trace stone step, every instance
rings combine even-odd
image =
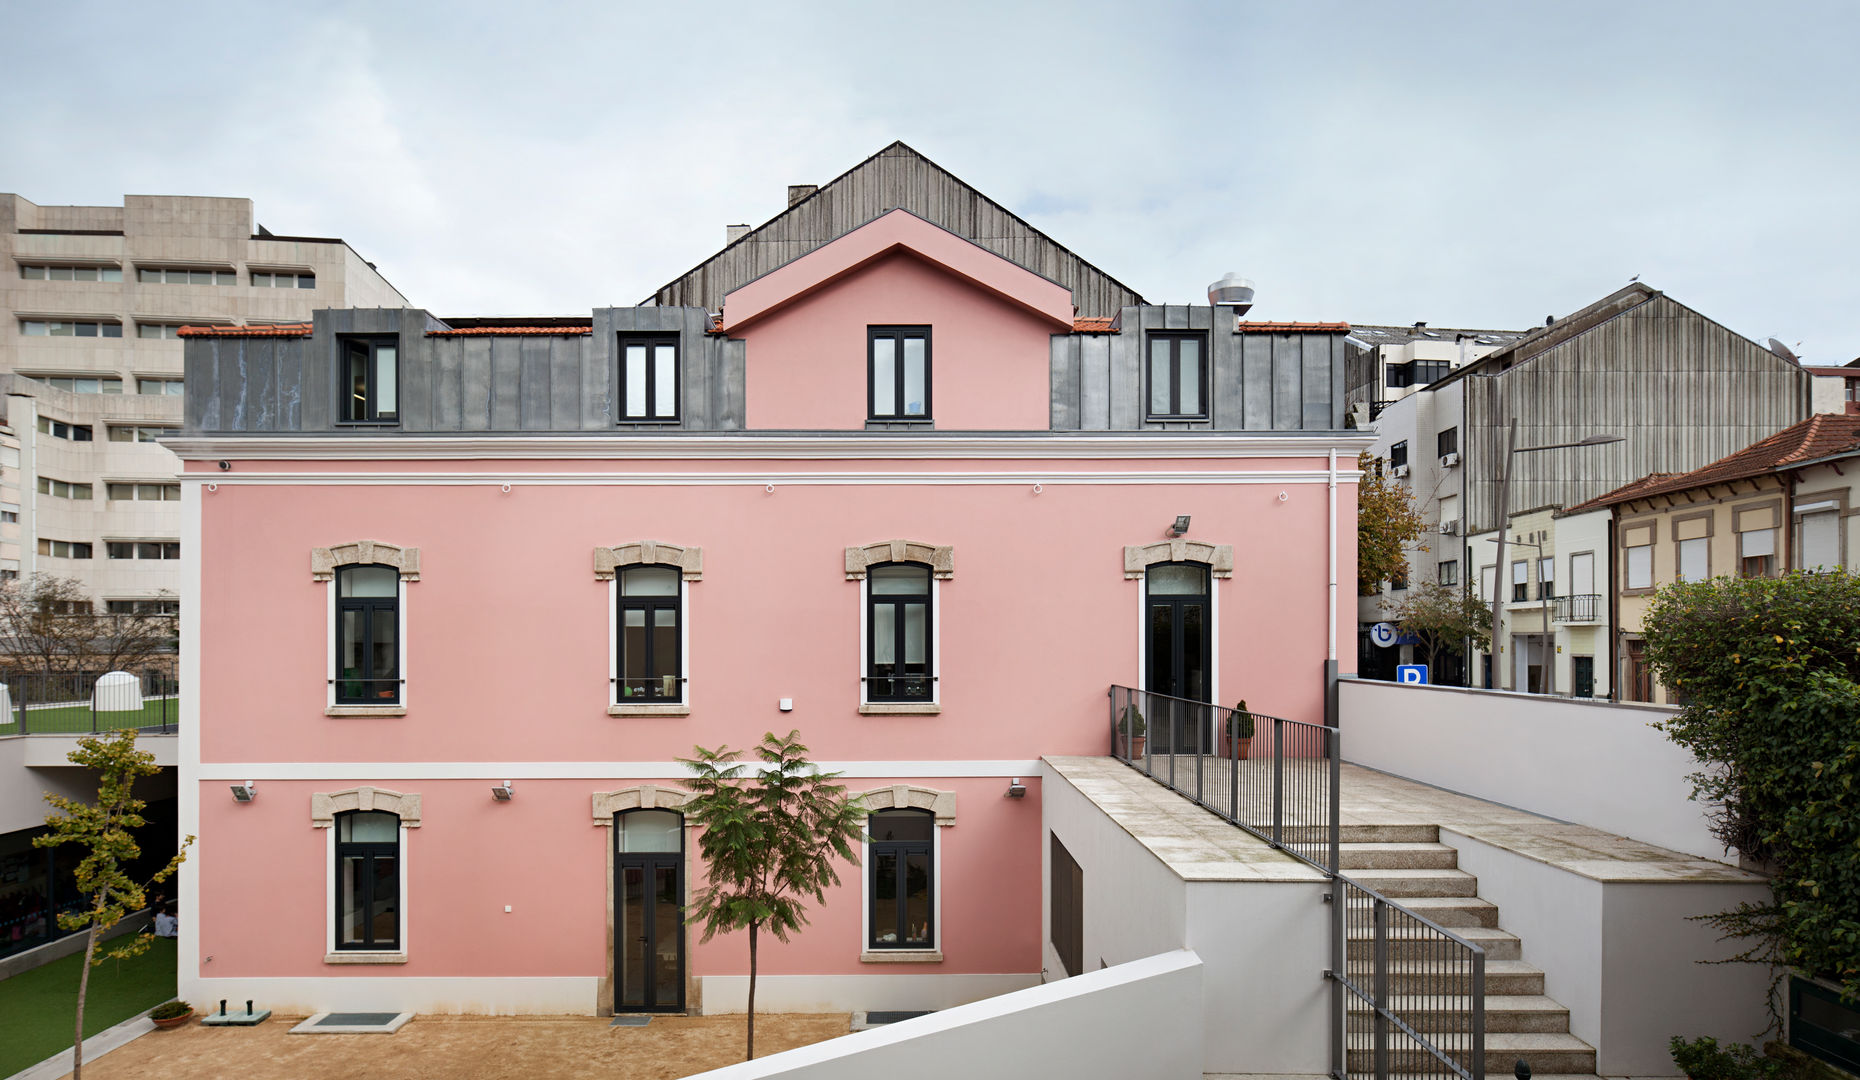
[[[1410,897],[1400,901],[1403,906],[1438,925],[1457,931],[1462,927],[1477,926],[1498,927],[1498,909],[1496,905],[1479,897]]]
[[[1444,844],[1419,842],[1387,843],[1370,843],[1346,842],[1339,845],[1339,868],[1348,871],[1362,869],[1457,869],[1457,850]]]
[[[1520,960],[1488,960],[1486,966],[1486,995],[1542,995],[1545,991],[1543,970]],[[1397,995],[1420,995],[1432,993],[1466,993],[1470,991],[1471,977],[1468,971],[1433,972],[1397,967],[1390,971],[1390,993]]]
[[[1486,1028],[1488,1032],[1568,1032],[1569,1009],[1545,995],[1518,995],[1488,994],[1486,998]],[[1465,1031],[1470,1029],[1470,1014],[1450,999],[1422,995],[1408,996],[1396,995],[1390,1007],[1407,1022],[1423,1032]],[[1350,1005],[1348,1028],[1351,1032],[1372,1030],[1373,1015],[1364,1002],[1348,994],[1345,999]],[[1457,1004],[1463,1007],[1467,999],[1461,999]],[[1493,1071],[1488,1061],[1488,1074]]]
[[[1452,897],[1473,897],[1478,895],[1476,876],[1457,869],[1367,869],[1346,874],[1366,888],[1393,899],[1417,896]]]
[[[1438,843],[1438,827],[1434,825],[1410,824],[1386,825],[1342,824],[1338,838],[1340,843]],[[1329,840],[1328,825],[1308,825],[1288,824],[1283,827],[1282,835],[1285,841],[1323,843]]]
[[[1521,1058],[1529,1062],[1534,1077],[1563,1073],[1595,1073],[1596,1050],[1569,1033],[1547,1032],[1508,1033],[1489,1031],[1484,1042],[1488,1076],[1502,1076],[1514,1061]],[[1438,1075],[1444,1070],[1438,1060],[1407,1037],[1392,1032],[1389,1040],[1391,1073],[1399,1075],[1425,1074]],[[1348,1039],[1353,1044],[1346,1054],[1350,1072],[1368,1072],[1374,1068],[1374,1047],[1360,1045],[1368,1041],[1367,1033],[1358,1032]]]
[[[1398,915],[1391,923],[1387,949],[1392,970],[1411,969],[1424,972],[1452,965],[1470,965],[1470,953],[1430,930],[1415,935],[1412,921],[1404,927]],[[1496,927],[1463,927],[1453,933],[1486,950],[1487,962],[1521,959],[1521,942],[1514,934]],[[1373,957],[1375,943],[1372,927],[1358,925],[1350,928],[1346,952],[1351,960],[1366,961]]]

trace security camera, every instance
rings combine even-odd
[[[230,471],[232,466],[230,461],[226,460],[219,460],[218,465],[219,469],[223,471]]]

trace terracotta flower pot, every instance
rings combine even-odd
[[[1250,758],[1250,747],[1253,740],[1252,736],[1239,738],[1236,740],[1237,748],[1237,755],[1238,759],[1245,760]]]
[[[187,1013],[177,1016],[165,1018],[151,1018],[152,1022],[160,1029],[169,1029],[179,1027],[186,1024],[193,1018],[194,1014],[191,1008]]]

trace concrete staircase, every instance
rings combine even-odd
[[[1544,971],[1523,961],[1521,940],[1499,926],[1499,908],[1477,895],[1477,878],[1458,868],[1456,850],[1438,842],[1438,828],[1418,825],[1382,826],[1349,825],[1340,838],[1339,867],[1345,875],[1486,950],[1486,1071],[1491,1078],[1507,1077],[1520,1057],[1529,1062],[1535,1080],[1594,1076],[1597,1051],[1569,1032],[1569,1010],[1544,994]],[[1466,1020],[1425,995],[1443,991],[1441,973],[1426,966],[1428,953],[1438,956],[1438,947],[1430,943],[1390,941],[1391,987],[1398,1013],[1416,1017],[1419,1031],[1441,1031]],[[1444,1074],[1444,1067],[1397,1032],[1391,1039],[1391,1072]],[[1346,947],[1352,959],[1371,957],[1374,946],[1371,930],[1353,928]],[[1371,1030],[1370,1011],[1353,1007],[1347,1019],[1352,1046],[1366,1041],[1359,1034]],[[1373,1051],[1351,1048],[1347,1069],[1354,1074],[1373,1071]]]

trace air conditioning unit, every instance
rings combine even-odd
[[[1409,475],[1410,467],[1406,464],[1394,466],[1392,470],[1392,476],[1398,479],[1405,478]]]
[[[1443,535],[1459,535],[1461,524],[1457,518],[1452,520],[1445,520],[1440,523],[1439,532]]]
[[[1460,453],[1456,452],[1449,452],[1441,456],[1440,462],[1443,467],[1451,467],[1456,466],[1460,463],[1461,457]]]

